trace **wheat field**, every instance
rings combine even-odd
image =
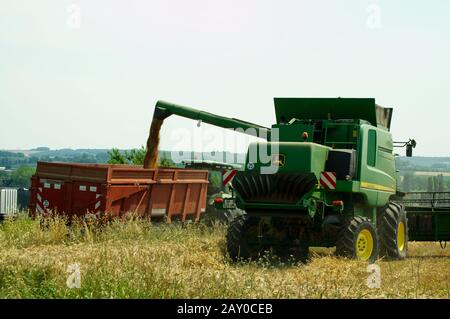
[[[233,263],[225,256],[225,227],[221,225],[207,226],[201,223],[184,225],[151,225],[147,222],[131,218],[125,221],[115,221],[101,228],[89,227],[83,223],[68,227],[63,219],[53,220],[47,227],[42,227],[39,220],[32,220],[22,214],[16,221],[7,221],[0,225],[0,298],[450,298],[450,248],[441,249],[438,243],[410,243],[410,258],[402,261],[376,261],[381,270],[381,288],[369,288],[367,284],[367,263],[335,257],[333,249],[311,249],[310,261],[305,264],[294,262],[283,263],[268,257],[252,262]],[[68,267],[74,264],[79,264],[79,287],[68,288],[67,281],[69,276]]]

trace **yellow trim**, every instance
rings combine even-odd
[[[405,226],[403,222],[404,221],[401,221],[398,226],[397,235],[397,242],[398,250],[402,252],[405,248]]]
[[[364,188],[369,189],[382,191],[394,193],[396,192],[394,189],[384,186],[377,184],[365,182],[361,182],[360,185],[361,188]]]
[[[356,252],[358,259],[365,261],[369,260],[373,252],[373,239],[372,235],[369,230],[365,229],[364,229],[358,234],[356,242]]]

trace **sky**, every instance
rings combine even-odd
[[[0,0],[0,149],[27,149],[42,146],[57,148],[133,148],[145,145],[156,101],[160,99],[268,126],[275,122],[273,97],[373,97],[381,105],[394,108],[392,132],[396,141],[414,138],[418,143],[415,156],[450,156],[450,2],[446,0],[417,1],[395,0],[366,1],[362,0],[276,0],[162,0],[142,1],[82,0],[78,1],[44,0],[37,1]],[[223,149],[233,151],[244,151],[243,139],[238,133],[225,135],[205,124],[199,127],[191,120],[171,117],[162,125],[161,149],[192,148],[196,150]],[[189,145],[180,137],[193,136],[203,129],[203,142]]]

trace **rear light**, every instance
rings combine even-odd
[[[333,202],[332,200],[332,205],[337,207],[341,207],[344,206],[344,202],[341,200],[334,200]]]
[[[214,199],[214,203],[216,204],[220,204],[224,202],[224,199],[220,197],[218,197]]]
[[[303,132],[302,134],[302,138],[305,142],[307,140],[309,136],[307,132]]]

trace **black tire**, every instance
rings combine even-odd
[[[379,249],[377,232],[374,226],[368,218],[364,217],[357,216],[349,220],[342,229],[339,235],[338,239],[336,243],[336,251],[337,255],[344,257],[363,260],[373,263],[377,260],[378,256]],[[357,240],[359,235],[366,230],[369,232],[372,238],[372,248],[370,252],[370,256],[362,257],[358,255],[358,244]]]
[[[380,243],[380,253],[381,255],[390,259],[405,259],[408,254],[408,223],[406,213],[403,205],[393,202],[389,202],[380,212],[378,216],[378,232]],[[403,231],[401,231],[402,226],[403,224]]]
[[[229,256],[233,261],[253,259],[257,259],[264,250],[262,246],[256,245],[249,245],[248,239],[252,237],[251,231],[256,227],[258,227],[260,219],[256,217],[248,217],[246,214],[241,216],[237,216],[229,225],[226,237],[227,241],[227,249]]]
[[[208,225],[212,225],[216,223],[220,223],[225,225],[229,225],[236,217],[244,214],[245,213],[241,210],[237,209],[233,209],[219,210],[215,208],[208,206],[202,220]]]
[[[236,208],[237,209],[227,209],[227,210],[223,212],[223,216],[224,215],[226,219],[226,223],[229,224],[236,218],[239,216],[243,216],[244,215],[244,211],[241,210]]]

